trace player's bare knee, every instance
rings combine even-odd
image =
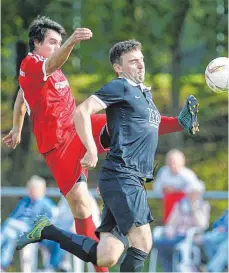
[[[119,258],[116,257],[111,255],[112,254],[106,253],[106,255],[101,257],[97,259],[97,265],[100,266],[107,267],[111,267],[117,264],[117,263],[119,259]]]
[[[139,249],[145,252],[146,253],[150,253],[150,252],[152,248],[152,242],[148,241],[150,242],[144,241],[137,241],[139,242],[135,242],[130,245],[133,247]]]
[[[135,248],[139,249],[147,253],[148,253],[151,251],[153,243],[152,239],[152,235],[151,231],[150,226],[151,225],[147,224],[139,227],[132,227],[132,229],[128,232],[128,236],[130,243],[131,246]]]
[[[117,263],[124,250],[124,246],[123,243],[111,234],[109,233],[103,233],[101,237],[100,235],[100,241],[97,248],[97,264],[100,266],[112,267],[113,266]]]
[[[87,186],[85,182],[80,182],[82,183],[76,183],[66,196],[66,198],[70,207],[74,217],[77,218],[85,218],[89,217],[92,213],[92,206],[91,197],[88,191],[88,190]]]

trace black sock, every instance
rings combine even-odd
[[[42,239],[47,239],[59,243],[61,248],[67,251],[81,259],[86,262],[91,262],[96,265],[97,265],[97,247],[98,243],[94,240],[89,238],[89,237],[79,235],[68,232],[67,232],[56,227],[53,225],[49,225],[51,226],[46,226],[42,231]]]
[[[148,253],[133,247],[129,247],[131,248],[128,248],[126,255],[120,267],[120,272],[142,272],[144,265],[144,263],[148,255]]]

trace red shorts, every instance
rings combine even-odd
[[[65,196],[70,191],[79,178],[82,173],[87,177],[88,173],[87,169],[82,168],[80,161],[85,154],[86,150],[79,137],[74,131],[66,141],[61,144],[55,149],[47,153],[43,154],[46,162],[61,192]],[[95,142],[99,153],[103,153],[109,150],[103,148],[100,142],[100,135],[106,123],[106,114],[97,114],[91,116],[92,130]]]

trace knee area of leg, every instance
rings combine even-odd
[[[140,249],[142,249],[142,251],[148,254],[149,254],[152,248],[153,244],[153,243],[149,241],[150,242],[148,242],[144,244],[140,246],[142,247],[137,246],[133,246],[133,248]]]
[[[144,246],[143,247],[143,251],[147,253],[149,253],[151,250],[153,246],[153,241],[152,240],[148,240]]]
[[[99,266],[108,267],[110,268],[111,267],[117,264],[117,263],[119,259],[119,258],[116,257],[108,254],[106,255],[108,256],[98,257],[97,263]]]

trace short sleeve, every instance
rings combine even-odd
[[[99,102],[100,102],[104,109],[112,105],[113,104],[123,101],[124,97],[124,84],[121,80],[117,79],[116,79],[103,86],[102,88],[93,95],[91,96],[93,97]]]
[[[28,80],[32,80],[36,82],[45,82],[47,79],[48,78],[46,74],[45,67],[45,63],[47,59],[37,55],[31,55],[33,56],[28,56],[22,63],[20,69],[19,82],[22,81],[24,80],[22,79]]]

